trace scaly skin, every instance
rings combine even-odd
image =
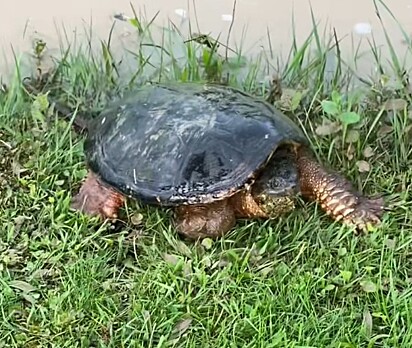
[[[236,222],[236,217],[233,209],[226,198],[225,200],[218,201],[205,205],[197,205],[193,206],[187,205],[183,205],[176,208],[175,213],[175,227],[179,233],[189,239],[194,240],[205,238],[217,238],[222,236],[234,226]]]
[[[308,199],[318,202],[323,210],[335,220],[355,227],[359,230],[367,230],[368,224],[375,225],[379,223],[384,210],[384,202],[382,198],[369,198],[356,191],[352,185],[347,179],[335,172],[321,166],[313,157],[309,150],[302,147],[296,149],[300,188],[302,196]]]
[[[103,218],[116,219],[119,208],[124,204],[124,197],[120,194],[106,185],[102,184],[98,178],[93,172],[89,171],[88,175],[79,192],[72,200],[71,208],[85,213],[92,216],[98,216]]]

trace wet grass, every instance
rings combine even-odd
[[[412,294],[411,144],[410,87],[407,80],[408,71],[393,50],[389,64],[381,62],[378,48],[371,39],[370,46],[378,68],[375,76],[356,78],[356,57],[349,63],[340,56],[339,43],[333,34],[326,38],[315,28],[304,43],[293,42],[288,58],[283,62],[273,85],[265,76],[276,70],[274,53],[263,54],[249,61],[239,55],[232,55],[229,61],[219,52],[182,37],[178,43],[170,44],[170,36],[179,37],[173,27],[164,32],[163,39],[155,44],[146,25],[136,18],[130,21],[143,38],[139,51],[131,53],[135,59],[134,74],[122,73],[120,64],[114,59],[108,42],[103,42],[101,53],[92,57],[84,52],[65,51],[45,91],[71,106],[98,112],[113,98],[148,81],[181,80],[214,80],[235,85],[259,97],[268,98],[302,125],[320,159],[344,173],[361,189],[369,194],[384,193],[390,209],[380,228],[359,236],[350,229],[334,223],[314,204],[303,202],[295,212],[277,221],[242,221],[223,239],[195,244],[183,241],[172,228],[170,212],[129,202],[123,214],[124,223],[120,225],[105,224],[69,210],[70,197],[78,189],[85,172],[82,137],[72,131],[69,123],[58,119],[45,98],[28,96],[22,89],[20,72],[0,97],[0,347],[375,347],[410,347],[412,343]]]

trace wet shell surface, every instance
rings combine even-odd
[[[177,83],[168,85],[149,85],[141,87],[108,107],[94,120],[85,144],[85,150],[89,167],[103,181],[127,196],[139,199],[145,203],[158,204],[168,206],[207,203],[230,196],[249,183],[258,170],[262,169],[277,146],[286,141],[292,141],[300,143],[307,141],[298,126],[285,115],[266,102],[231,87],[211,84],[185,83]]]

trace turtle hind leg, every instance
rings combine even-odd
[[[71,208],[92,216],[99,216],[103,218],[116,219],[119,208],[124,204],[124,197],[120,194],[102,183],[93,172],[89,171],[86,179],[76,196],[72,199]]]
[[[297,158],[299,177],[299,183],[302,195],[306,198],[318,202],[326,213],[336,220],[355,227],[359,230],[366,230],[368,224],[375,225],[380,223],[384,210],[384,200],[381,198],[373,198],[367,197],[355,190],[349,180],[335,172],[322,167],[313,157],[309,150],[302,148],[297,149]]]
[[[223,200],[203,205],[183,205],[175,208],[175,227],[180,234],[189,239],[195,240],[209,237],[210,238],[217,238],[222,236],[228,232],[236,223],[235,213],[227,200]]]

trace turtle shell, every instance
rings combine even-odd
[[[184,204],[195,204],[208,203],[232,195],[250,182],[256,172],[264,166],[279,144],[291,141],[301,143],[307,141],[298,126],[286,116],[267,103],[232,87],[209,84],[187,83],[152,85],[144,86],[113,104],[102,112],[92,123],[85,144],[85,150],[88,164],[91,170],[99,176],[101,180],[127,196],[139,199],[145,203],[169,206]]]

